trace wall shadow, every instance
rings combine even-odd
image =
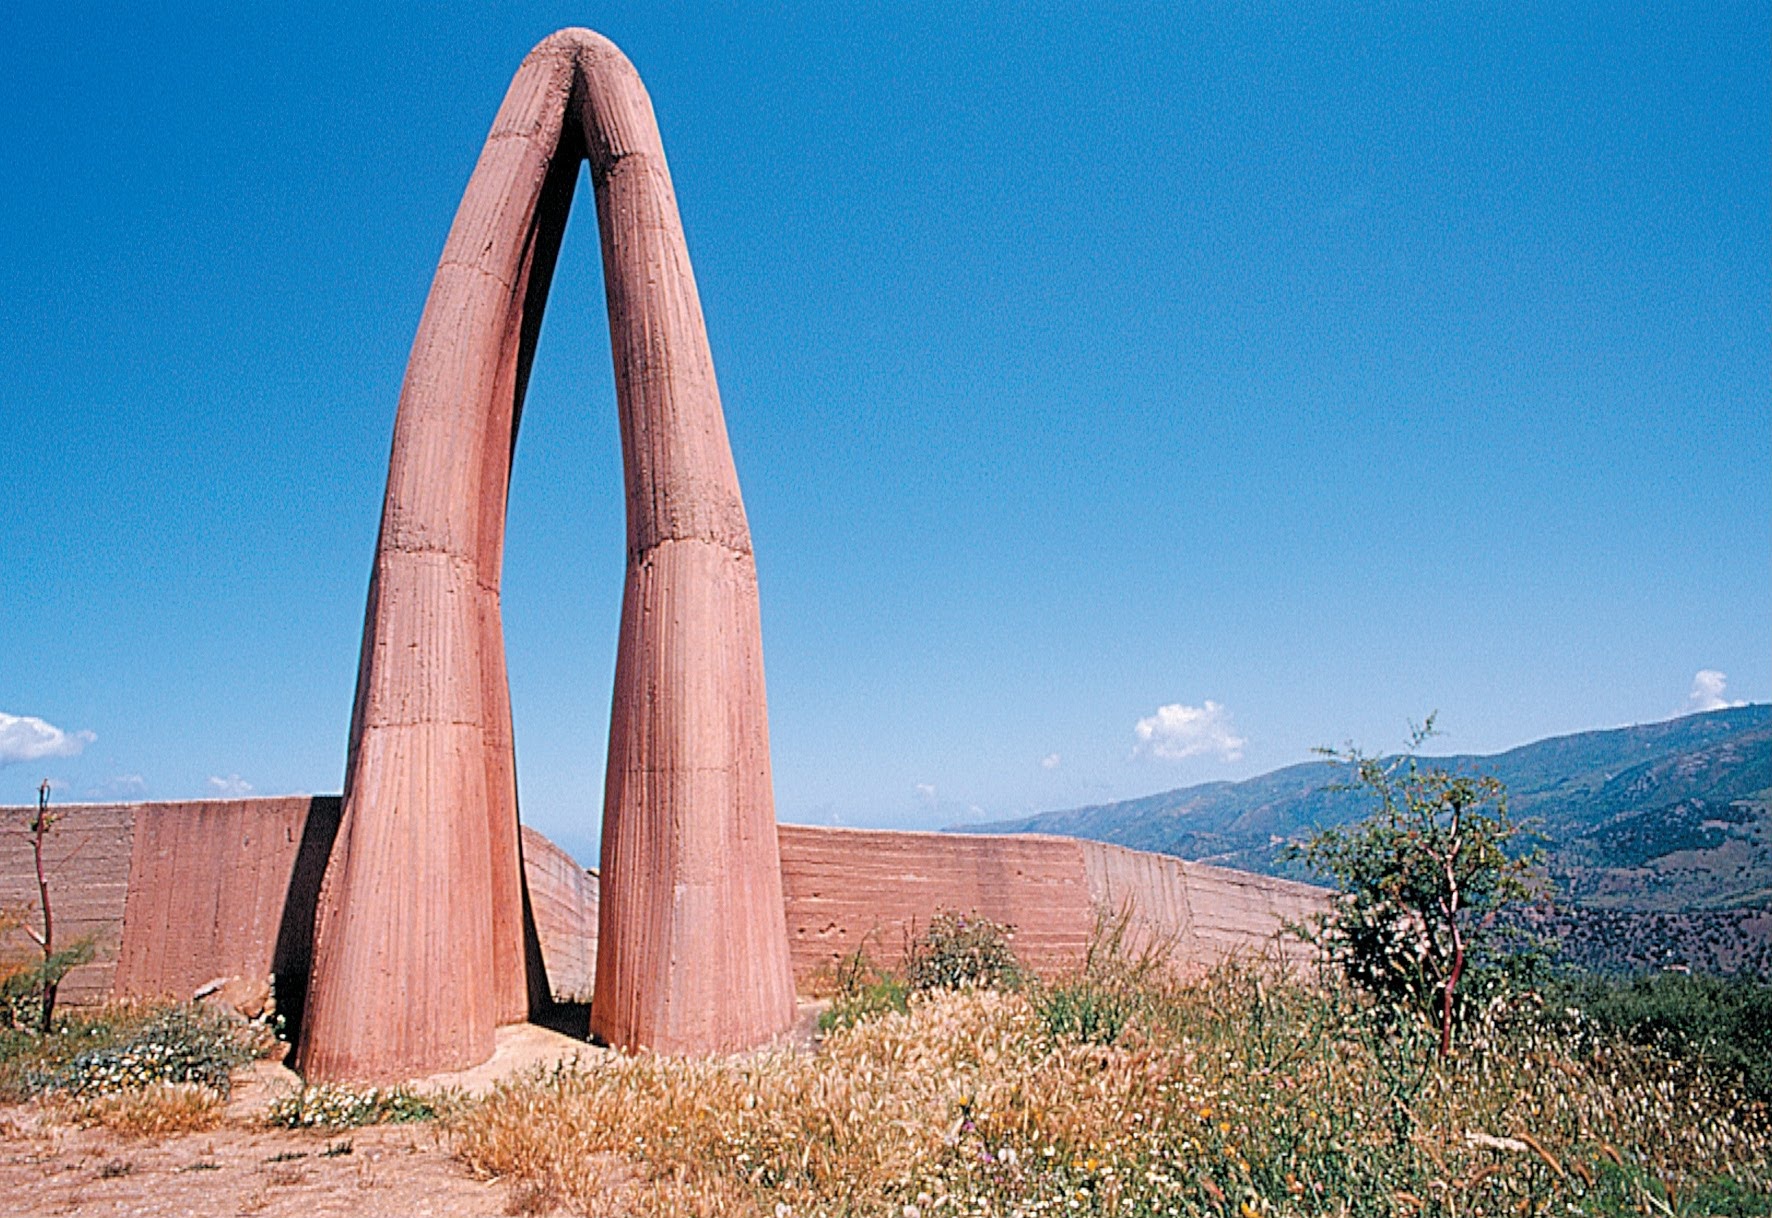
[[[277,1011],[284,1017],[286,1033],[293,1047],[298,1045],[311,963],[313,937],[319,890],[342,815],[342,797],[333,795],[311,797],[289,884],[272,961],[272,971],[276,980]]]
[[[278,1012],[284,1016],[286,1034],[292,1046],[299,1046],[302,1020],[311,967],[313,937],[320,888],[342,816],[342,796],[311,796],[289,884],[272,959]],[[529,893],[526,869],[521,882],[526,980],[530,1021],[581,1038],[586,1037],[586,1006],[553,1002]]]

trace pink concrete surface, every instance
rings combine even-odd
[[[1122,913],[1130,918],[1133,948],[1155,947],[1185,974],[1232,956],[1301,958],[1300,947],[1273,938],[1283,923],[1324,908],[1330,894],[1317,888],[1108,845],[1056,837],[951,835],[781,825],[779,857],[795,979],[805,989],[857,948],[890,965],[939,909],[978,914],[1013,926],[1016,953],[1035,973],[1058,974],[1080,962],[1098,918]],[[61,990],[66,1003],[93,1003],[113,997],[189,997],[199,985],[226,976],[257,984],[276,974],[279,1001],[299,1011],[320,876],[338,825],[339,798],[302,796],[119,805],[68,805],[50,840],[51,895],[64,942],[90,935],[98,946],[96,960],[71,974]],[[599,879],[531,827],[521,829],[522,883],[535,930],[531,966],[547,1000],[580,1004],[592,996],[598,942]],[[26,825],[34,808],[0,808],[0,909],[23,911],[37,895]],[[28,952],[32,945],[16,934],[0,950]],[[498,977],[478,979],[489,990]]]
[[[108,805],[62,805],[45,852],[59,945],[90,937],[96,949],[93,961],[74,970],[61,985],[61,1000],[73,1006],[115,998],[190,999],[199,987],[221,978],[239,978],[249,990],[274,980],[286,1014],[298,1017],[307,980],[317,893],[341,812],[338,796],[285,796]],[[533,1003],[588,1002],[595,959],[597,890],[595,877],[539,833],[522,830],[526,891],[533,890],[539,939],[529,951],[540,990]],[[25,830],[35,808],[0,808],[0,910],[28,916],[37,909],[37,890],[29,836]],[[0,956],[36,951],[22,931],[0,939]]]
[[[63,805],[51,808],[58,818],[46,839],[44,855],[58,948],[86,939],[93,943],[92,961],[71,971],[59,987],[60,1000],[73,1005],[108,999],[115,984],[139,805]],[[29,827],[36,815],[36,807],[0,807],[0,912],[18,916],[40,929],[40,903]],[[13,959],[31,957],[39,948],[19,929],[0,937],[0,952]]]
[[[369,596],[340,827],[321,891],[299,1066],[313,1078],[391,1079],[465,1068],[491,1055],[494,1026],[524,1017],[528,1000],[514,767],[498,592],[513,440],[548,287],[581,161],[588,159],[596,196],[623,447],[629,559],[620,630],[605,806],[593,1032],[615,1045],[673,1051],[718,1051],[761,1043],[788,1027],[795,1010],[775,841],[755,564],[688,253],[651,104],[635,70],[610,42],[586,30],[564,30],[543,41],[519,66],[464,194],[419,324],[401,397]]]
[[[188,999],[197,988],[220,977],[237,977],[256,986],[280,970],[296,979],[306,967],[302,930],[285,933],[284,918],[300,863],[305,864],[310,891],[323,855],[311,848],[304,860],[302,846],[312,799],[298,796],[247,801],[240,800],[138,805],[134,810],[134,841],[130,856],[128,891],[114,991],[118,994]],[[290,939],[284,951],[297,953],[294,959],[277,960],[279,939]]]
[[[1157,949],[1181,974],[1196,972],[1232,957],[1303,960],[1303,945],[1282,935],[1283,924],[1325,909],[1329,895],[1324,889],[1100,843],[1040,835],[958,835],[780,825],[780,849],[786,910],[796,978],[803,987],[860,948],[878,962],[894,963],[937,910],[980,915],[1012,927],[1014,949],[1025,966],[1039,974],[1060,973],[1081,963],[1099,919],[1126,919],[1128,950]]]
[[[1299,924],[1328,909],[1331,894],[1322,888],[1099,842],[1082,842],[1083,860],[1092,907],[1126,922],[1125,949],[1136,953],[1155,948],[1183,975],[1198,973],[1234,956],[1274,962],[1305,963],[1312,955],[1304,942],[1283,932],[1288,923]]]
[[[75,1006],[124,997],[190,998],[199,985],[232,976],[258,987],[279,973],[282,993],[299,997],[305,983],[315,894],[338,813],[337,796],[268,798],[99,805],[61,805],[44,854],[60,946],[88,937],[95,947],[93,961],[74,970],[61,985],[60,999]],[[27,825],[35,809],[0,807],[0,910],[30,913],[37,909],[37,893]],[[0,944],[7,953],[33,950],[20,934]]]
[[[1038,972],[1060,971],[1081,961],[1094,923],[1082,844],[1072,839],[1027,836],[1003,837],[814,827],[779,825],[784,892],[795,972],[802,984],[860,949],[874,961],[893,965],[938,910],[980,915],[1014,927],[1013,948],[1024,964]]]
[[[543,835],[526,825],[521,831],[525,877],[544,966],[549,999],[559,1003],[589,1003],[592,999],[597,949],[599,897],[598,878]]]

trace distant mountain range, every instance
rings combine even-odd
[[[1659,723],[1550,738],[1490,756],[1462,755],[1422,759],[1452,771],[1492,775],[1506,784],[1515,818],[1531,820],[1544,837],[1548,866],[1559,894],[1556,930],[1600,967],[1638,967],[1682,964],[1711,971],[1772,971],[1772,706],[1762,704],[1701,713]],[[1319,762],[1292,766],[1245,781],[1208,783],[1132,800],[955,829],[975,833],[1035,832],[1090,838],[1268,874],[1313,879],[1281,856],[1284,845],[1318,828],[1355,822],[1373,810],[1370,794],[1335,787],[1349,777],[1345,767]]]

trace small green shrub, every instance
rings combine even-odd
[[[978,916],[944,911],[936,912],[925,932],[907,951],[904,981],[912,991],[982,988],[1015,989],[1021,984],[1022,972],[1010,945],[1012,928]]]
[[[837,971],[836,988],[831,1005],[819,1016],[819,1029],[823,1031],[852,1026],[862,1020],[883,1014],[904,1013],[908,1007],[909,988],[904,981],[880,970],[871,963],[863,950],[858,950],[842,962]]]
[[[227,1094],[231,1071],[258,1056],[263,1030],[192,1005],[120,1005],[61,1017],[48,1034],[14,1031],[0,1037],[0,1095],[16,1099],[54,1093],[86,1098],[159,1084],[194,1084]]]
[[[1016,989],[1022,984],[1022,972],[1009,943],[1012,932],[1007,926],[976,916],[939,910],[923,934],[907,945],[902,968],[897,974],[875,966],[862,948],[842,961],[837,970],[832,1004],[818,1019],[821,1032],[852,1025],[875,1016],[907,1012],[911,993],[963,989]]]
[[[267,1124],[288,1128],[350,1128],[381,1124],[397,1124],[432,1120],[440,1115],[441,1108],[437,1097],[417,1094],[404,1087],[359,1089],[343,1085],[324,1084],[308,1087],[274,1101],[266,1112]]]
[[[1420,763],[1415,750],[1434,734],[1432,715],[1414,731],[1407,754],[1387,761],[1353,750],[1318,749],[1323,755],[1351,766],[1353,778],[1330,789],[1365,790],[1378,804],[1369,817],[1355,825],[1320,829],[1284,852],[1336,884],[1343,896],[1308,936],[1352,983],[1403,1013],[1416,1010],[1434,1015],[1440,1027],[1439,1055],[1444,1059],[1453,1052],[1454,1028],[1472,1005],[1460,983],[1481,952],[1483,935],[1499,913],[1534,898],[1542,889],[1534,833],[1511,818],[1505,785],[1492,776],[1463,774]]]
[[[1141,950],[1133,951],[1133,908],[1128,904],[1116,912],[1098,909],[1083,965],[1073,976],[1033,988],[1032,1004],[1048,1035],[1057,1040],[1075,1040],[1088,1044],[1113,1045],[1140,1011],[1150,1005],[1170,978],[1165,964],[1167,943],[1149,942]]]
[[[52,952],[49,956],[0,964],[0,1025],[8,1029],[40,1030],[45,989],[57,986],[72,969],[91,960],[95,943],[89,938],[83,938],[68,947]],[[0,916],[0,931],[19,922],[11,916]]]
[[[1136,1006],[1135,996],[1124,989],[1084,976],[1039,989],[1033,998],[1035,1009],[1048,1034],[1057,1039],[1072,1039],[1091,1044],[1111,1045],[1119,1039],[1134,1014]]]

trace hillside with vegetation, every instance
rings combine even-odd
[[[1754,705],[1687,716],[1665,722],[1551,738],[1494,755],[1459,755],[1423,759],[1455,773],[1492,775],[1506,785],[1514,818],[1531,823],[1541,838],[1558,901],[1532,916],[1563,942],[1569,962],[1611,970],[1683,967],[1718,973],[1772,973],[1772,706]],[[1083,837],[1289,878],[1312,878],[1286,849],[1316,830],[1354,823],[1373,811],[1369,793],[1347,788],[1347,769],[1326,761],[1293,766],[1241,782],[1204,784],[1131,800],[964,828],[966,832],[1038,832]]]

